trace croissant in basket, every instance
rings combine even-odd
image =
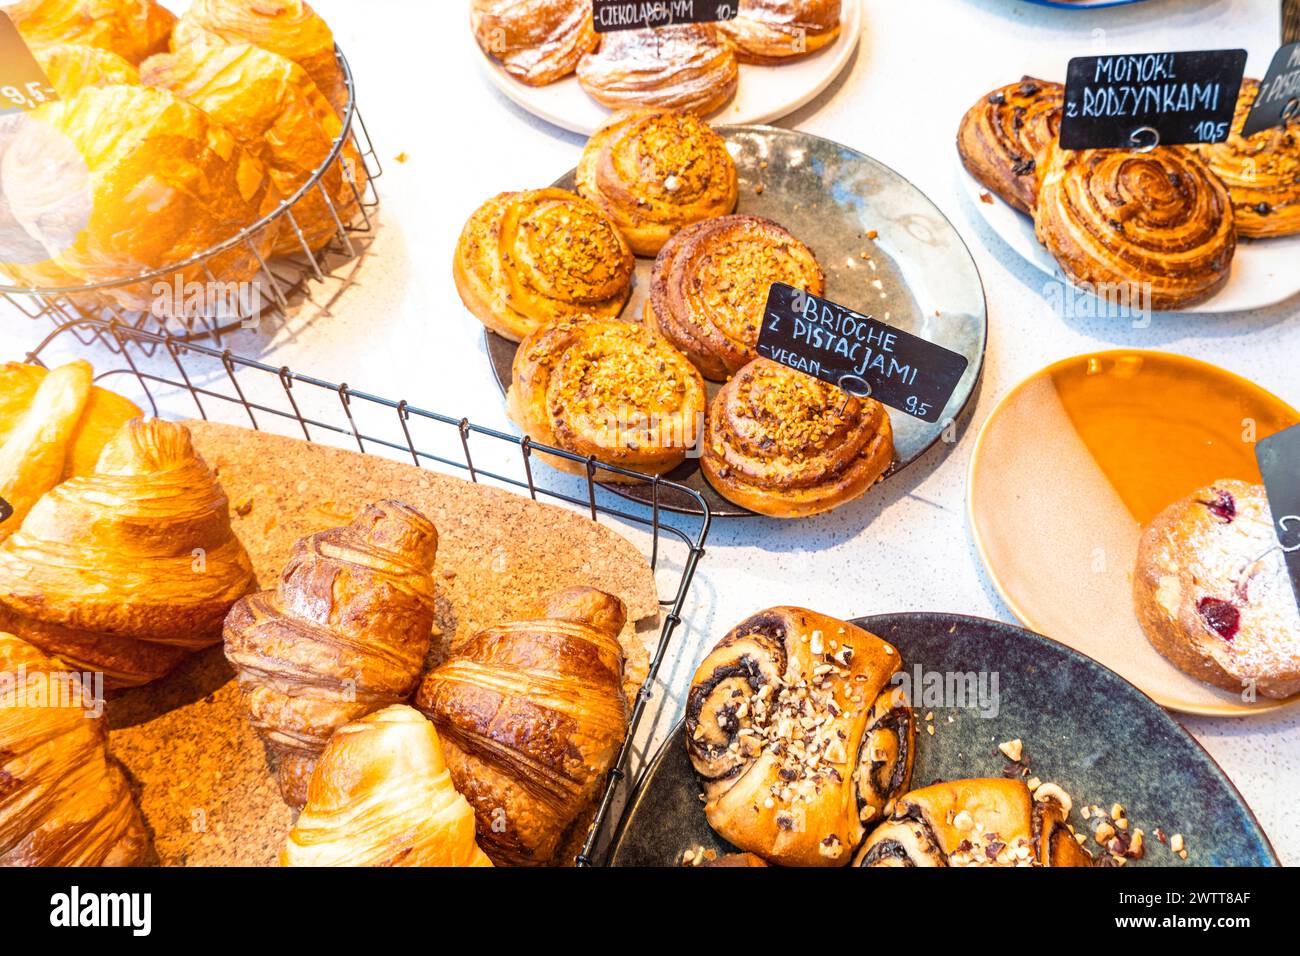
[[[78,43],[113,52],[132,64],[139,64],[145,57],[165,49],[176,19],[175,15],[154,0],[19,0],[4,9],[27,42],[35,46],[56,43]]]
[[[442,740],[453,781],[475,809],[480,843],[495,864],[542,865],[552,861],[562,838],[592,801],[616,758],[627,729],[627,703],[622,689],[624,658],[618,636],[626,621],[626,608],[618,598],[590,587],[574,587],[548,596],[538,617],[492,627],[480,632],[423,680],[415,705],[433,721]]]
[[[166,673],[188,653],[220,641],[222,619],[232,604],[255,584],[247,553],[231,530],[226,497],[212,472],[193,449],[189,432],[182,424],[135,418],[107,443],[93,473],[58,484],[37,502],[20,526],[0,546],[0,627],[22,633],[25,639],[76,668],[103,672],[108,688],[141,685]]]
[[[148,836],[124,775],[108,754],[106,721],[92,674],[68,674],[61,664],[12,634],[0,632],[0,866],[129,866],[141,864],[148,849]],[[39,702],[28,702],[27,695],[40,693]]]
[[[436,529],[420,512],[400,501],[385,500],[368,506],[351,524],[322,531],[297,542],[275,589],[250,595],[233,606],[224,624],[225,655],[236,670],[252,725],[277,756],[281,793],[289,804],[302,807],[314,764],[333,733],[346,723],[405,699],[416,686],[430,644],[435,612],[433,571],[438,539]]]
[[[38,64],[59,96],[67,99],[86,86],[137,85],[141,79],[136,67],[116,53],[88,45],[71,43],[58,43],[36,48],[32,51]]]

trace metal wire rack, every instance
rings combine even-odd
[[[296,192],[282,200],[274,210],[225,241],[187,259],[125,277],[74,286],[39,288],[0,283],[0,295],[32,320],[48,319],[57,327],[79,324],[77,320],[100,320],[143,331],[157,331],[187,340],[209,337],[220,346],[222,334],[267,315],[285,320],[292,300],[301,294],[311,280],[323,281],[330,270],[329,260],[340,256],[350,259],[357,255],[359,239],[373,231],[372,216],[380,201],[374,183],[384,172],[357,106],[352,72],[341,50],[334,48],[349,94],[340,132],[324,160]],[[151,311],[128,311],[100,293],[113,288],[151,284],[197,266],[209,282],[222,282],[217,257],[241,246],[252,254],[259,267],[251,281],[257,294],[239,298],[236,309],[179,315],[156,315]],[[313,250],[293,210],[309,193],[317,195],[335,224],[334,234],[325,245]],[[284,232],[286,225],[299,248],[269,257],[257,242],[272,228]],[[338,203],[324,183],[325,175],[336,168],[352,195],[353,202]],[[84,345],[99,344],[109,348],[117,347],[115,339],[97,328],[73,330]],[[343,151],[350,142],[360,158],[366,178],[361,184]]]
[[[537,500],[546,499],[583,510],[594,521],[613,519],[649,533],[649,565],[676,583],[661,595],[662,623],[646,677],[634,701],[627,732],[576,863],[583,867],[597,862],[598,846],[624,783],[629,781],[628,767],[638,728],[653,699],[653,687],[673,637],[712,523],[708,504],[699,493],[679,484],[586,457],[395,400],[239,356],[226,349],[208,347],[167,332],[138,329],[112,320],[82,317],[60,326],[25,356],[26,361],[41,365],[62,348],[65,337],[104,342],[115,367],[98,366],[95,380],[121,392],[133,380],[147,410],[162,417],[195,417],[268,430],[278,424],[308,440],[355,444],[359,452],[408,457],[418,467],[449,468],[476,483],[490,482]],[[651,489],[650,503],[642,509],[600,487],[602,473],[645,481]],[[531,462],[535,453],[557,456],[582,466],[585,479],[557,473],[554,486],[539,480]],[[699,503],[699,515],[677,515],[660,508],[660,493],[688,496]]]

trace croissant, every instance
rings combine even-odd
[[[711,828],[733,845],[779,865],[836,866],[846,865],[870,828],[890,812],[892,801],[908,787],[914,754],[915,721],[902,688],[888,686],[902,664],[898,651],[880,638],[852,624],[802,608],[776,607],[752,615],[727,634],[701,663],[690,685],[685,716],[687,751],[704,788],[704,810]]]
[[[573,72],[580,58],[598,47],[599,37],[594,28],[591,2],[587,0],[471,0],[471,25],[477,41],[484,52],[497,60],[508,74],[530,86],[547,85]]]
[[[614,114],[588,141],[576,170],[577,190],[608,214],[637,256],[656,256],[670,237],[686,225],[733,212],[738,199],[737,170],[724,140],[693,113],[668,110],[634,110]]]
[[[225,656],[236,669],[252,725],[279,758],[278,772],[281,794],[290,805],[303,806],[313,765],[336,729],[367,714],[405,699],[416,686],[430,644],[435,610],[432,573],[439,539],[435,528],[421,513],[400,501],[386,500],[368,506],[351,524],[312,535],[296,543],[275,590],[252,594],[232,606],[224,624]]]
[[[176,18],[169,10],[152,0],[19,0],[4,9],[25,39],[34,46],[57,43],[83,44],[112,52],[133,64],[139,64],[145,57],[165,49]]]
[[[135,419],[108,441],[93,474],[64,481],[38,501],[19,528],[0,547],[0,627],[21,632],[26,640],[75,667],[102,672],[109,688],[143,684],[163,675],[191,651],[219,642],[225,612],[255,584],[250,560],[230,527],[227,499],[212,472],[193,449],[189,430],[178,423]]]
[[[59,96],[67,99],[86,86],[133,85],[140,83],[139,73],[135,66],[116,53],[84,44],[59,43],[36,47],[33,51],[36,61]]]
[[[993,193],[1023,212],[1031,214],[1035,208],[1041,176],[1048,149],[1058,138],[1064,102],[1064,86],[1026,76],[1019,82],[1002,87],[983,96],[963,116],[957,136],[957,147],[963,163],[972,176]]]
[[[475,842],[475,817],[469,803],[454,787],[435,728],[420,714],[406,705],[392,705],[339,728],[326,745],[311,777],[306,805],[293,827],[280,857],[281,866],[420,866],[457,867],[493,865]]]
[[[718,22],[718,29],[733,46],[741,63],[779,64],[816,51],[833,41],[840,34],[841,18],[841,0],[739,0],[736,18]]]
[[[41,654],[35,647],[9,633],[0,633],[0,866],[128,866],[140,864],[148,849],[148,836],[122,770],[109,758],[101,689],[95,687],[92,674],[69,674],[60,663]]]
[[[689,110],[704,115],[717,110],[734,96],[739,80],[739,69],[733,48],[720,37],[713,24],[682,23],[647,29],[624,30],[603,34],[599,49],[580,58],[576,71],[581,86],[593,98],[613,111],[634,108],[665,108]]]
[[[732,215],[710,219],[682,229],[663,246],[654,264],[643,318],[689,358],[708,380],[723,381],[757,356],[756,347],[770,287],[777,281],[820,295],[824,292],[824,275],[811,250],[777,223],[753,215]]]
[[[622,687],[624,659],[618,636],[627,618],[620,599],[592,588],[578,587],[550,594],[537,618],[504,624],[481,631],[423,681],[415,705],[437,725],[455,785],[475,809],[481,846],[495,864],[544,865],[554,858],[560,841],[594,797],[616,758],[627,729],[628,713]]]
[[[1092,857],[1077,841],[1065,821],[1070,809],[1053,793],[1060,788],[1045,786],[1032,796],[1024,781],[992,777],[939,783],[907,793],[898,799],[891,818],[874,830],[853,861],[855,866],[935,867],[954,866],[1026,866],[1085,867],[1093,865]]]

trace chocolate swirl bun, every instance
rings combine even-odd
[[[685,730],[690,760],[703,785],[706,817],[715,831],[736,846],[776,864],[810,866],[845,865],[871,826],[890,813],[892,801],[909,785],[914,749],[915,721],[901,688],[890,686],[891,677],[903,666],[897,650],[876,636],[852,624],[802,608],[776,607],[757,613],[733,629],[702,662],[694,676],[686,705]]]
[[[853,861],[853,866],[876,867],[1022,866],[1092,867],[1093,859],[1077,841],[1065,821],[1069,811],[1068,799],[1058,787],[1046,784],[1032,795],[1023,781],[1000,778],[941,782],[906,794],[898,799],[891,818],[872,832]]]
[[[739,69],[733,48],[720,37],[713,24],[678,23],[651,29],[626,30],[603,34],[599,49],[581,58],[576,71],[581,86],[591,97],[612,110],[642,107],[684,109],[704,115],[714,111],[731,99],[738,85]]]
[[[734,47],[741,62],[764,64],[779,64],[811,53],[831,43],[840,33],[841,19],[841,0],[739,0],[738,13],[734,19],[719,21],[718,28]]]
[[[1238,235],[1252,237],[1274,237],[1300,233],[1300,118],[1292,119],[1284,125],[1263,130],[1247,138],[1239,135],[1259,92],[1258,80],[1248,79],[1243,82],[1229,138],[1223,143],[1197,145],[1196,150],[1227,188],[1232,199]]]
[[[1206,301],[1227,282],[1236,245],[1233,211],[1227,189],[1194,152],[1177,145],[1142,153],[1126,150],[1052,150],[1035,213],[1036,233],[1072,282],[1099,287],[1138,285],[1149,290],[1150,306],[1156,310],[1173,310]]]
[[[714,398],[705,422],[701,465],[711,485],[728,500],[770,517],[798,517],[824,512],[859,497],[886,472],[894,458],[892,425],[886,409],[873,399],[852,397],[837,387],[761,357],[746,365]]]
[[[778,281],[820,296],[824,291],[824,275],[811,250],[777,223],[756,216],[734,215],[707,220],[681,230],[664,245],[652,269],[650,293],[644,308],[645,321],[686,354],[706,378],[721,382],[757,357],[756,346],[770,287]]]
[[[1058,138],[1064,98],[1064,86],[1026,76],[1020,82],[1002,87],[981,97],[963,116],[957,136],[957,147],[963,163],[972,176],[993,193],[1022,212],[1032,213],[1036,204],[1042,166],[1047,150]]]

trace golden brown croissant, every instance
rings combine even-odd
[[[92,674],[68,674],[63,665],[12,634],[0,633],[0,866],[128,866],[140,864],[148,848],[148,836],[124,775],[108,754],[106,720],[102,713],[102,688],[95,688]],[[43,695],[30,703],[27,694]]]
[[[1091,856],[1077,841],[1065,822],[1069,809],[1056,795],[1060,788],[1045,786],[1032,796],[1024,781],[992,777],[939,783],[903,795],[896,803],[892,817],[871,834],[854,860],[854,866],[934,867],[957,866],[1026,866],[1085,867],[1094,865]]]
[[[584,198],[562,189],[547,189],[502,193],[482,204],[468,220],[457,244],[453,266],[453,278],[463,303],[486,327],[514,341],[558,320],[583,316],[614,318],[620,313],[630,293],[634,262],[631,250],[609,217]]]
[[[1229,138],[1223,143],[1199,145],[1195,148],[1210,168],[1224,183],[1231,195],[1238,235],[1251,237],[1273,237],[1300,233],[1300,118],[1293,118],[1284,125],[1272,127],[1245,138],[1240,133],[1259,92],[1259,80],[1245,79],[1242,85]]]
[[[739,0],[737,17],[717,23],[720,32],[734,46],[741,63],[777,64],[814,52],[832,42],[840,34],[841,0]]]
[[[490,861],[475,842],[475,813],[453,784],[434,725],[409,706],[392,705],[339,728],[329,741],[311,778],[306,805],[295,824],[279,859],[282,866],[414,866],[445,867],[492,866]]]
[[[563,321],[527,336],[516,352],[507,403],[509,415],[533,440],[644,473],[662,474],[681,464],[689,450],[695,446],[707,402],[706,388],[698,372],[681,353],[641,326],[612,318]],[[586,466],[552,456],[545,456],[554,467],[585,476]],[[601,479],[622,480],[620,476],[603,471]]]
[[[1063,85],[1026,76],[1019,82],[1002,87],[983,96],[963,116],[957,136],[957,147],[963,163],[972,176],[993,193],[1023,212],[1033,214],[1048,148],[1057,140],[1063,111],[1064,89]]]
[[[253,594],[235,604],[224,622],[225,655],[237,672],[252,726],[278,756],[279,786],[286,802],[301,807],[305,801],[312,768],[331,735],[342,725],[407,698],[417,683],[431,640],[435,609],[432,573],[438,542],[436,529],[422,514],[403,502],[389,500],[370,505],[350,524],[313,534],[297,543],[274,590]]]
[[[738,84],[739,70],[734,51],[718,34],[713,24],[682,23],[649,29],[626,30],[604,34],[599,49],[584,56],[576,66],[579,82],[589,95],[612,110],[635,108],[666,108],[690,110],[703,115],[718,109],[733,97]]]
[[[892,801],[908,787],[914,754],[915,720],[901,688],[888,686],[903,664],[896,649],[876,636],[852,624],[798,607],[775,607],[752,615],[722,639],[696,670],[687,699],[685,729],[688,753],[704,788],[705,812],[711,827],[731,843],[777,864],[803,866],[841,866],[847,864],[868,830],[889,813]]]
[[[139,73],[134,65],[115,53],[85,44],[60,43],[36,47],[33,52],[37,62],[59,96],[67,99],[86,86],[133,85],[140,83]]]
[[[227,500],[213,473],[193,449],[189,431],[181,424],[137,418],[121,429],[105,447],[93,474],[64,481],[41,498],[18,529],[0,547],[0,627],[23,633],[25,639],[75,667],[103,672],[108,688],[139,685],[160,677],[191,651],[219,642],[222,620],[230,606],[255,583],[249,558],[230,527]]]
[[[1104,292],[1112,288],[1133,288],[1156,310],[1174,310],[1210,299],[1228,280],[1237,240],[1232,207],[1226,187],[1194,152],[1182,146],[1168,146],[1144,154],[1127,150],[1080,150],[1051,149],[1035,212],[1036,234],[1072,282]]]
[[[773,221],[749,215],[734,215],[715,218],[684,228],[665,244],[653,266],[649,295],[644,308],[644,320],[687,356],[708,380],[723,381],[757,356],[756,346],[771,284],[779,281],[820,296],[824,291],[824,275],[810,248]]]
[[[766,516],[786,518],[806,516],[833,509],[862,495],[887,471],[894,459],[892,424],[886,408],[874,399],[852,397],[841,389],[767,359],[758,358],[743,368],[715,395],[706,417],[700,465],[710,484],[727,499]]]
[[[496,864],[535,865],[551,862],[562,837],[593,798],[615,760],[626,731],[628,716],[622,687],[624,659],[618,636],[627,618],[620,599],[592,588],[578,587],[551,594],[538,617],[482,630],[442,665],[425,677],[415,703],[437,726],[455,784],[476,810],[480,843]]]
[[[145,57],[165,49],[176,18],[169,10],[152,0],[19,0],[3,9],[14,21],[23,37],[31,44],[76,43],[111,51],[132,64],[139,64]]]
[[[485,53],[499,61],[507,73],[524,83],[533,86],[547,85],[573,72],[581,57],[595,49],[600,41],[594,28],[591,2],[587,0],[471,0],[471,25],[478,43]]]
[[[616,113],[590,138],[579,161],[576,173],[577,190],[608,214],[637,256],[656,256],[668,239],[684,226],[733,212],[738,196],[736,167],[724,140],[693,113],[670,110],[635,110]]]

